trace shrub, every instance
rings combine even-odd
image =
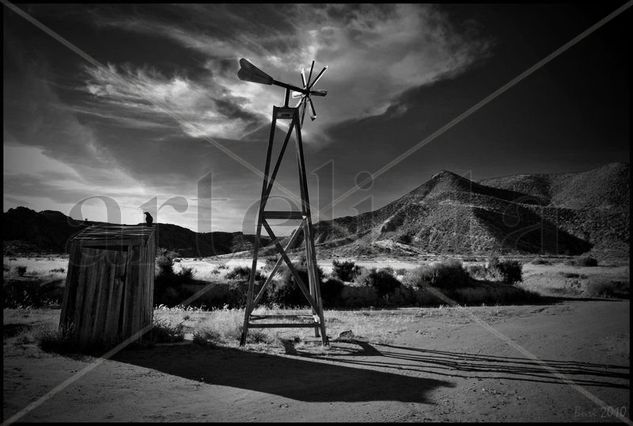
[[[497,257],[493,257],[488,262],[486,269],[488,275],[496,278],[504,283],[511,284],[522,281],[522,266],[517,260],[508,260],[500,261]]]
[[[615,281],[599,277],[591,277],[588,282],[584,291],[584,295],[589,297],[630,298],[630,285],[629,281]]]
[[[412,240],[412,238],[410,235],[406,234],[403,234],[398,237],[397,242],[408,245],[411,244]]]
[[[246,303],[247,296],[248,290],[248,282],[233,282],[228,284],[228,292],[226,298],[219,303],[218,306],[222,306],[227,305],[232,308],[245,307]]]
[[[159,255],[156,260],[156,265],[158,269],[157,275],[168,276],[174,276],[173,263],[172,259],[165,255]]]
[[[581,257],[576,260],[576,265],[580,266],[593,267],[598,266],[598,260],[590,256],[583,256],[585,257]]]
[[[280,278],[272,282],[267,291],[267,299],[269,304],[277,304],[282,307],[305,306],[309,304],[307,300],[296,283],[294,276],[287,266],[283,266],[280,270]],[[309,290],[309,282],[307,270],[307,265],[303,259],[302,261],[293,263],[298,275],[305,285]],[[317,282],[321,282],[323,271],[317,265]]]
[[[277,258],[273,256],[271,256],[266,258],[265,263],[262,269],[265,271],[272,271],[274,267],[277,262]]]
[[[225,276],[229,280],[248,281],[250,277],[251,271],[250,267],[241,266],[237,266],[227,273]],[[255,275],[255,281],[264,281],[266,278],[262,273],[256,270]]]
[[[537,265],[552,265],[552,263],[550,260],[539,257],[531,261],[530,263]]]
[[[58,268],[54,269],[51,269],[50,272],[57,273],[57,272],[60,273],[64,273],[65,271],[65,269],[63,268]]]
[[[582,256],[574,259],[570,259],[565,262],[566,265],[573,266],[578,266],[593,267],[598,266],[598,260],[590,256]]]
[[[458,260],[451,259],[446,261],[438,262],[428,265],[423,265],[407,272],[403,281],[406,285],[421,288],[428,286],[445,289],[449,289],[468,286],[471,279],[463,267],[462,263]]]
[[[184,327],[182,323],[180,323],[174,326],[167,321],[160,319],[155,319],[153,328],[151,330],[148,334],[150,340],[159,343],[169,343],[180,342],[184,340]]]
[[[333,267],[332,276],[342,281],[350,282],[353,281],[360,271],[359,267],[355,265],[355,262],[351,261],[340,261],[339,263],[336,259],[332,261]]]
[[[181,302],[192,294],[192,291],[182,288],[182,284],[193,282],[193,272],[192,268],[183,267],[178,274],[174,273],[173,266],[173,262],[171,258],[162,254],[157,259],[156,263],[158,270],[154,280],[154,304],[164,304],[168,306],[174,306]]]
[[[186,282],[191,282],[193,279],[193,268],[191,267],[183,267],[179,272],[177,275],[181,278],[181,281]]]
[[[377,270],[373,267],[369,272],[358,277],[357,282],[365,286],[369,286],[375,288],[378,295],[381,297],[391,293],[402,284],[401,282],[388,272],[384,270]]]
[[[16,266],[16,270],[17,274],[21,277],[25,275],[27,268],[26,266],[20,265],[18,266]]]
[[[58,330],[45,329],[40,331],[36,338],[38,345],[43,351],[63,354],[70,353],[81,353],[78,341],[73,335],[72,329]]]
[[[395,276],[396,274],[396,273],[393,267],[389,266],[388,267],[380,268],[381,271],[384,271],[390,274]]]
[[[341,292],[341,299],[344,306],[351,308],[364,308],[378,305],[379,299],[376,289],[374,287],[364,286],[353,286],[345,285]]]
[[[21,282],[9,281],[4,284],[2,293],[3,307],[6,308],[31,307],[39,307],[49,305],[57,305],[62,302],[64,289],[57,284],[60,280],[57,280],[57,282],[43,283],[39,281]]]
[[[478,305],[485,304],[489,305],[506,304],[529,304],[541,302],[542,298],[539,294],[518,287],[505,284],[494,284],[487,284],[455,289],[451,293],[451,298],[461,305]]]
[[[207,328],[199,330],[195,330],[193,334],[193,343],[195,344],[204,345],[208,344],[215,345],[221,341],[221,335],[218,331],[211,329],[205,329]]]
[[[341,294],[344,287],[344,283],[338,279],[334,278],[330,278],[321,284],[321,294],[323,303],[325,307],[334,307],[340,304],[341,300]]]
[[[475,264],[477,265],[471,265],[467,267],[467,271],[468,273],[472,278],[479,279],[483,280],[487,278],[487,271],[485,266],[483,265],[479,265]]]

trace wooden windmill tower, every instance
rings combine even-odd
[[[311,120],[316,119],[316,112],[310,96],[326,96],[327,92],[322,90],[314,90],[313,87],[326,71],[326,66],[313,80],[314,60],[312,63],[307,81],[301,70],[302,88],[275,80],[242,57],[239,62],[241,67],[237,75],[241,80],[283,87],[285,91],[284,106],[273,106],[272,121],[266,159],[260,204],[258,213],[256,237],[253,250],[253,258],[249,283],[243,329],[239,345],[244,345],[249,328],[314,327],[316,337],[321,336],[324,345],[328,345],[319,281],[316,268],[316,256],[312,231],[312,225],[302,141],[301,129],[308,104],[311,110]],[[283,262],[286,263],[301,291],[312,308],[312,316],[310,322],[265,322],[269,317],[251,315],[254,309],[264,294],[274,275]],[[277,211],[265,210],[278,171],[293,130],[295,134],[295,143],[301,200],[301,211]],[[255,295],[255,274],[262,226],[265,228],[280,255],[272,271]],[[286,252],[296,241],[302,230],[304,235],[307,266],[308,286],[301,278]],[[268,223],[271,219],[299,220],[299,226],[292,234],[284,249]],[[270,172],[272,151],[277,120],[291,120],[272,172]],[[288,106],[291,91],[296,92],[292,96],[301,98],[294,107]]]

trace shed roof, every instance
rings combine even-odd
[[[128,245],[145,244],[148,240],[155,232],[155,226],[139,225],[124,225],[100,224],[87,227],[73,237],[73,241],[79,241],[82,245],[95,243],[95,244],[122,245]]]

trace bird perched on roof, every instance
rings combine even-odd
[[[153,218],[149,212],[144,212],[145,216],[146,224],[148,226],[152,226],[153,220]]]

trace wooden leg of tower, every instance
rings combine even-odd
[[[257,268],[257,262],[263,215],[267,199],[266,194],[270,169],[271,157],[276,125],[277,115],[277,107],[273,107],[273,113],[266,159],[263,183],[262,186],[262,192],[258,214],[256,236],[253,246],[253,259],[249,281],[243,326],[240,342],[240,346],[245,346],[251,312],[254,308],[254,285]]]
[[[304,230],[308,272],[311,284],[310,289],[311,295],[315,301],[316,309],[313,309],[313,314],[319,317],[319,326],[315,327],[315,337],[321,337],[324,345],[328,345],[323,311],[323,307],[320,289],[320,281],[317,272],[316,252],[313,239],[310,207],[307,183],[306,171],[302,143],[301,131],[297,113],[296,118],[297,122],[296,131],[297,158],[300,178],[300,183],[302,199],[302,211],[305,217],[304,222]]]
[[[308,232],[307,218],[303,221],[304,236],[306,255],[307,269],[310,285],[310,294],[314,299],[317,305],[317,309],[312,309],[312,314],[318,316],[318,306],[319,302],[317,298],[317,294],[316,289],[318,285],[318,278],[316,274],[316,266],[313,262],[313,258],[311,248],[311,244],[309,244],[310,233]],[[314,331],[316,337],[320,337],[319,328],[318,326],[315,326]]]
[[[254,308],[253,304],[254,300],[254,284],[257,266],[257,261],[259,246],[259,239],[261,235],[261,216],[258,221],[256,237],[254,242],[253,251],[253,258],[251,272],[249,277],[249,281],[243,327],[240,342],[240,346],[244,346],[246,342],[246,338],[248,331],[248,326],[251,312]]]

